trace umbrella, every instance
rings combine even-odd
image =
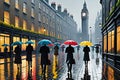
[[[102,46],[99,44],[94,44],[94,46]]]
[[[93,45],[92,42],[88,41],[82,41],[80,44],[80,46],[87,46],[85,45],[89,46],[92,46]]]
[[[60,46],[60,42],[56,42],[53,44]]]
[[[75,41],[73,40],[67,40],[63,43],[66,45],[74,45],[74,46],[79,44]]]
[[[38,44],[39,45],[43,45],[45,44],[48,45],[53,43],[49,40],[47,39],[43,39],[39,41]]]
[[[17,42],[13,42],[11,45],[11,46],[18,45],[22,45],[24,43],[20,41],[15,41]]]
[[[6,43],[2,44],[2,46],[9,46],[9,44],[4,44]]]
[[[53,46],[55,45],[53,44],[48,44],[48,46],[52,47]]]
[[[34,44],[34,42],[30,40],[28,41],[26,41],[25,44]]]

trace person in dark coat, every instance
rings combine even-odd
[[[28,65],[32,67],[32,56],[33,46],[30,45],[32,44],[28,44],[28,46],[26,48],[27,55],[26,58],[27,62],[28,60]]]
[[[67,53],[67,57],[66,61],[68,68],[68,73],[69,71],[71,76],[72,64],[75,64],[73,56],[74,50],[74,48],[70,45],[66,48],[65,53]]]
[[[6,45],[4,48],[5,57],[4,55],[5,59],[7,57],[8,49]]]
[[[45,75],[46,71],[46,65],[50,64],[47,62],[49,61],[48,57],[48,53],[50,53],[50,50],[48,46],[47,47],[45,43],[44,46],[43,45],[40,49],[41,57],[41,66],[43,75]]]
[[[16,63],[19,70],[20,67],[21,62],[22,64],[21,57],[21,46],[19,45],[18,44],[15,48],[14,53],[15,51],[15,65]]]
[[[97,58],[98,56],[99,50],[99,46],[94,47],[96,48]]]
[[[57,56],[58,54],[59,47],[56,45],[55,44],[54,51],[54,55]]]
[[[90,61],[89,55],[90,49],[87,45],[83,48],[84,54],[84,58],[83,59],[85,62],[86,67],[88,65],[88,61]]]

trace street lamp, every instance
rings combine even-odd
[[[45,34],[45,30],[46,32],[45,26],[44,28],[43,32],[44,30],[44,36]]]
[[[91,43],[92,41],[92,27],[88,27],[90,28],[90,37],[89,38]]]

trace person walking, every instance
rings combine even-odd
[[[8,53],[7,55],[8,52],[8,49],[6,45],[4,48],[4,50],[5,56],[3,57],[7,58]]]
[[[15,61],[14,61],[16,65],[17,63],[17,68],[20,69],[20,66],[22,62],[21,59],[21,46],[19,45],[18,44],[15,48],[14,53],[15,51]]]
[[[96,51],[97,57],[98,59],[99,47],[99,46],[94,47],[96,48]]]
[[[88,61],[90,61],[89,55],[90,49],[87,45],[83,48],[84,56],[83,60],[85,61],[85,65],[87,68],[88,64]]]
[[[26,54],[26,59],[28,62],[28,66],[31,66],[32,68],[32,56],[33,46],[31,44],[27,44],[29,45],[26,47],[27,56]]]
[[[72,73],[71,72],[72,68],[72,64],[75,64],[75,61],[73,57],[74,49],[71,45],[70,45],[66,48],[65,53],[67,53],[67,57],[66,61],[68,69],[68,72],[70,72],[70,76],[72,77]]]
[[[58,54],[59,47],[56,45],[55,44],[54,51],[54,55],[57,56]]]
[[[50,50],[48,46],[47,47],[45,43],[44,46],[40,47],[41,59],[41,63],[42,73],[45,77],[46,69],[46,65],[49,65],[48,53],[50,53]]]

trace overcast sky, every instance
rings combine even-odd
[[[83,7],[84,0],[49,0],[50,5],[52,1],[53,2],[57,3],[56,4],[56,5],[61,4],[62,8],[62,12],[64,9],[65,8],[67,8],[68,12],[74,16],[74,20],[75,20],[78,26],[79,29],[81,26],[81,10]],[[94,26],[95,21],[97,13],[101,8],[101,6],[99,2],[101,0],[86,0],[87,7],[89,12],[89,26]]]

